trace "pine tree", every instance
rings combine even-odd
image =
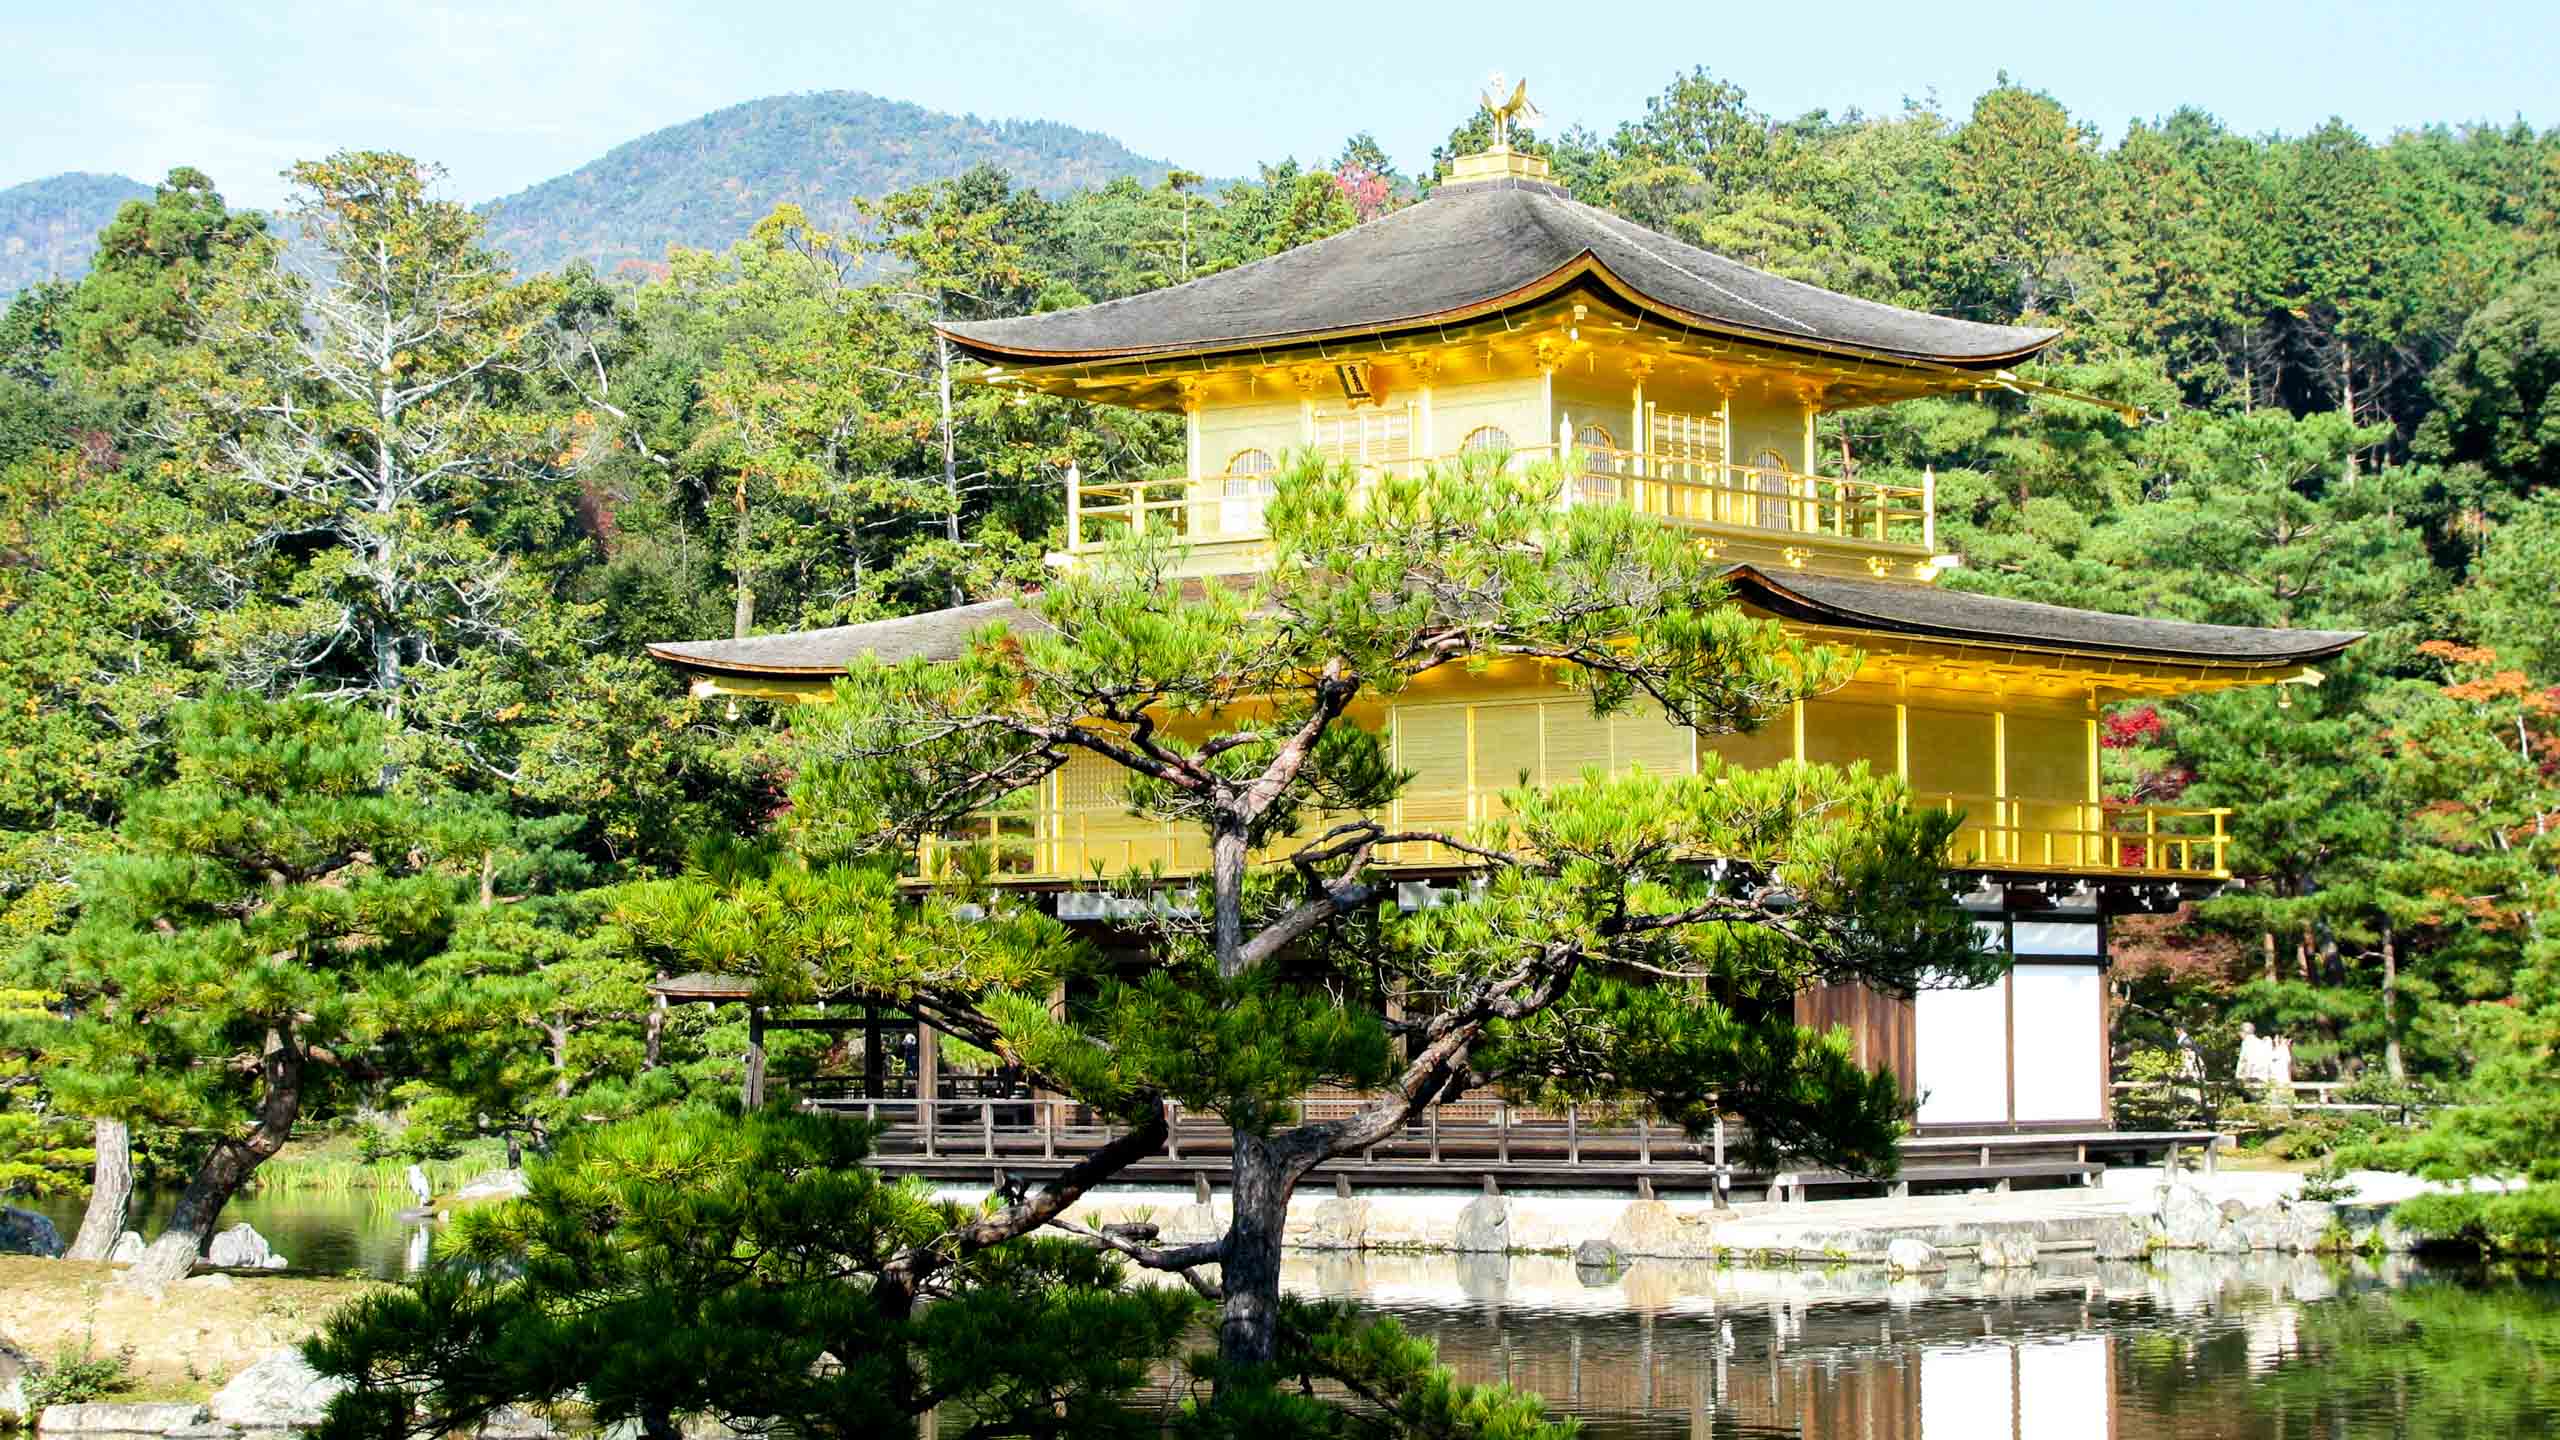
[[[182,1277],[197,1260],[227,1202],[286,1141],[296,1121],[372,1075],[365,1047],[374,1025],[368,993],[380,976],[419,964],[443,950],[468,883],[446,831],[453,808],[386,791],[387,758],[378,715],[309,699],[273,702],[226,693],[180,710],[174,779],[132,800],[114,854],[83,879],[79,922],[64,936],[36,939],[23,966],[65,996],[74,1014],[48,1036],[36,1070],[53,1101],[67,1113],[212,1132],[212,1144],[130,1279],[149,1285]]]
[[[1022,1067],[1040,1084],[1127,1118],[1129,1133],[986,1223],[995,1239],[1037,1229],[1080,1192],[1164,1144],[1168,1101],[1222,1116],[1234,1129],[1234,1224],[1220,1240],[1169,1249],[1120,1243],[1142,1266],[1181,1271],[1220,1266],[1222,1372],[1239,1383],[1283,1361],[1277,1259],[1288,1197],[1310,1169],[1389,1137],[1435,1103],[1492,1084],[1525,1093],[1644,1098],[1684,1125],[1738,1111],[1759,1143],[1866,1170],[1889,1169],[1904,1102],[1890,1078],[1860,1070],[1841,1041],[1771,1019],[1799,989],[1853,979],[1891,990],[1986,979],[1999,962],[1977,955],[1940,870],[1950,819],[1907,810],[1897,782],[1806,767],[1668,778],[1636,773],[1511,792],[1493,825],[1391,828],[1380,818],[1403,783],[1385,736],[1355,718],[1435,670],[1503,664],[1546,670],[1610,713],[1640,704],[1708,732],[1748,727],[1846,675],[1846,658],[1800,645],[1727,605],[1713,565],[1676,533],[1626,511],[1553,505],[1558,473],[1469,466],[1360,490],[1350,472],[1305,463],[1284,476],[1270,514],[1277,563],[1248,590],[1186,587],[1148,540],[1041,595],[1042,631],[985,634],[961,661],[858,665],[829,704],[800,714],[796,838],[811,861],[758,877],[704,875],[654,897],[640,923],[696,967],[754,974],[777,998],[883,997]],[[906,914],[880,872],[828,863],[831,856],[907,848],[1038,784],[1073,756],[1118,767],[1132,808],[1199,832],[1208,858],[1196,906],[1164,906],[1146,971],[1109,974],[1089,1025],[1053,1016],[1048,990],[1076,960],[1048,925],[965,891],[979,910]],[[1377,864],[1390,847],[1425,845],[1474,872],[1471,902],[1403,914]],[[1329,1083],[1380,1097],[1338,1121],[1301,1122],[1295,1097]],[[1387,996],[1411,1000],[1416,1018],[1388,1019]]]
[[[319,1370],[354,1382],[315,1433],[325,1440],[408,1440],[475,1431],[503,1406],[579,1403],[602,1428],[633,1424],[646,1440],[674,1440],[703,1418],[743,1431],[863,1440],[916,1433],[920,1418],[935,1407],[976,1435],[1137,1436],[1151,1431],[1139,1399],[1192,1330],[1202,1304],[1187,1288],[1123,1285],[1122,1265],[1102,1250],[1059,1237],[957,1246],[989,1223],[967,1206],[934,1200],[922,1184],[889,1182],[865,1164],[872,1132],[863,1123],[776,1109],[749,1114],[692,1106],[577,1132],[551,1161],[531,1166],[525,1199],[458,1217],[440,1263],[402,1289],[367,1295],[336,1316],[308,1351]]]

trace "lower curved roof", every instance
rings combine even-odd
[[[2336,655],[2362,636],[2363,632],[2227,626],[2089,611],[1911,583],[1816,575],[1773,576],[1748,565],[1727,572],[1737,597],[1780,616],[1805,623],[1967,643],[2016,645],[2191,663],[2254,665],[2299,664]]]
[[[1800,574],[1775,576],[1742,564],[1726,572],[1735,598],[1787,620],[1862,632],[1970,644],[2043,649],[2095,656],[2252,668],[2298,665],[2337,655],[2363,632],[2223,626],[2072,609],[1911,583]],[[997,600],[868,623],[743,639],[650,644],[651,657],[687,673],[703,676],[822,681],[842,675],[853,660],[866,655],[889,661],[957,659],[977,631],[999,621],[1020,630],[1045,629],[1033,600]]]

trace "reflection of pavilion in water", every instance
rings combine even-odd
[[[2292,1348],[2292,1304],[2336,1294],[2335,1272],[2312,1257],[2180,1257],[2160,1267],[2067,1261],[2031,1271],[1895,1280],[1872,1268],[1754,1270],[1642,1261],[1614,1280],[1588,1285],[1568,1261],[1536,1257],[1389,1257],[1349,1254],[1293,1256],[1286,1279],[1293,1292],[1359,1301],[1438,1343],[1443,1361],[1470,1383],[1503,1381],[1546,1397],[1552,1410],[1581,1416],[1591,1437],[1796,1436],[1812,1440],[2096,1440],[2150,1433],[2170,1405],[2180,1437],[2256,1437],[2259,1415],[2198,1410],[2151,1394],[2126,1363],[2133,1336],[2176,1332],[2223,1371],[2262,1371]]]

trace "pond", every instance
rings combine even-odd
[[[1555,1256],[1293,1254],[1283,1278],[1294,1293],[1350,1300],[1437,1342],[1444,1360],[1469,1381],[1506,1380],[1546,1396],[1552,1410],[1581,1417],[1592,1440],[1674,1437],[1872,1437],[1877,1440],[2108,1440],[2136,1436],[2208,1440],[2328,1440],[2397,1435],[2560,1435],[2560,1283],[2541,1276],[2388,1260],[2165,1254],[2149,1265],[2062,1258],[2025,1273],[1958,1269],[1947,1276],[1897,1280],[1872,1267],[1761,1269],[1643,1261],[1616,1275],[1582,1270]],[[270,1190],[237,1201],[224,1221],[254,1223],[298,1266],[396,1277],[417,1260],[419,1229],[396,1218],[405,1195]],[[69,1232],[77,1205],[47,1206]]]

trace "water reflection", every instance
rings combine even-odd
[[[1727,1269],[1687,1262],[1641,1262],[1621,1274],[1579,1271],[1566,1259],[1524,1256],[1407,1256],[1337,1252],[1292,1256],[1284,1278],[1297,1293],[1353,1300],[1437,1341],[1445,1360],[1470,1381],[1509,1380],[1584,1418],[1590,1437],[1876,1437],[1880,1440],[2040,1440],[2148,1436],[2201,1440],[2345,1440],[2368,1435],[2560,1435],[2560,1286],[2541,1276],[2436,1270],[2412,1262],[2163,1253],[2151,1265],[2052,1260],[2034,1270],[1895,1279],[1872,1267]],[[252,1222],[300,1267],[398,1277],[424,1261],[426,1232],[397,1217],[406,1195],[265,1191],[235,1201],[223,1223]],[[147,1196],[135,1222],[151,1229],[167,1197]],[[69,1234],[77,1203],[46,1203]]]
[[[1546,1395],[1552,1408],[1583,1417],[1592,1437],[1717,1436],[1879,1437],[1884,1440],[2050,1440],[2149,1435],[2241,1440],[2430,1433],[2549,1435],[2560,1422],[2560,1296],[2539,1281],[2432,1274],[2404,1260],[2335,1263],[2306,1257],[2170,1255],[2157,1265],[2062,1261],[2033,1270],[1895,1280],[1872,1268],[1750,1270],[1651,1261],[1605,1277],[1544,1257],[1400,1257],[1344,1254],[1299,1257],[1286,1276],[1296,1292],[1358,1301],[1437,1341],[1444,1359],[1469,1381],[1503,1380]],[[2504,1367],[2494,1398],[2456,1371],[2463,1361]],[[2458,1343],[2445,1334],[2458,1323],[2477,1333]]]

